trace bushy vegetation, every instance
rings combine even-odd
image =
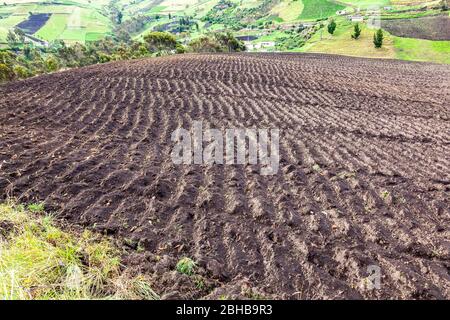
[[[6,50],[0,51],[0,81],[5,81],[17,79],[21,79],[40,74],[56,71],[60,69],[80,67],[98,63],[102,63],[114,61],[133,59],[171,53],[180,53],[184,52],[183,46],[171,35],[167,33],[150,33],[145,37],[143,42],[137,41],[122,42],[109,38],[85,44],[78,43],[69,46],[63,41],[54,41],[47,47],[37,47],[31,44],[26,44],[16,45],[10,50]]]
[[[199,53],[204,52],[236,52],[245,51],[245,47],[243,43],[235,38],[231,33],[215,33],[203,36],[193,40],[189,43],[188,48],[190,51]]]
[[[257,6],[251,7],[243,7],[234,2],[227,0],[221,0],[201,19],[210,25],[217,24],[223,24],[233,30],[239,30],[243,28],[262,28],[272,24],[275,20],[282,21],[279,17],[271,15],[270,11],[276,3],[272,0],[261,0]]]
[[[120,253],[117,247],[108,239],[86,230],[80,234],[73,232],[67,232],[58,227],[52,216],[45,213],[43,204],[19,205],[12,201],[0,204],[0,300],[57,299],[158,299],[158,295],[152,290],[148,279],[142,275],[132,275],[122,271]]]
[[[122,42],[109,38],[89,43],[85,45],[78,43],[70,46],[61,41],[52,42],[48,48],[41,47],[39,48],[28,44],[24,44],[11,50],[0,51],[0,82],[27,78],[32,76],[56,71],[62,69],[80,67],[100,63],[163,55],[184,53],[186,49],[172,34],[165,32],[150,32],[143,37],[143,41],[136,41]],[[190,42],[188,48],[192,52],[234,52],[245,51],[245,46],[230,33],[211,33]]]

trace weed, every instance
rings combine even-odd
[[[44,212],[45,208],[45,207],[44,203],[40,202],[41,203],[31,203],[27,206],[27,210],[33,213],[40,213]]]
[[[196,267],[196,263],[191,259],[187,257],[185,257],[178,261],[177,265],[176,266],[176,270],[181,273],[189,276],[193,275],[194,271],[194,270]]]
[[[206,285],[203,278],[200,276],[196,276],[194,279],[194,281],[196,288],[200,290],[204,290],[206,287]]]
[[[142,253],[145,252],[145,248],[144,244],[140,241],[139,240],[136,250],[138,253]]]

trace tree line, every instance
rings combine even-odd
[[[0,82],[22,79],[46,73],[72,68],[113,61],[128,60],[147,57],[151,57],[189,52],[236,52],[245,50],[245,46],[230,33],[217,33],[205,35],[184,45],[175,38],[171,33],[154,31],[145,35],[142,41],[133,40],[125,42],[110,37],[97,41],[89,42],[85,44],[77,43],[70,45],[61,40],[51,42],[48,46],[37,46],[30,42],[26,43],[24,38],[20,38],[20,33],[10,37],[9,48],[0,52]]]

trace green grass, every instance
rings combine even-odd
[[[298,19],[298,18],[302,12],[304,7],[303,3],[301,0],[293,1],[288,0],[284,0],[272,8],[271,13],[278,15],[283,21],[288,22],[294,21]]]
[[[396,54],[399,59],[415,61],[421,61],[441,63],[450,64],[450,41],[435,41],[418,39],[406,38],[394,37],[394,43]]]
[[[91,41],[96,41],[101,39],[105,37],[106,34],[104,33],[88,32],[87,34],[86,32],[85,40],[86,42]]]
[[[304,7],[302,12],[299,17],[302,20],[311,20],[329,17],[335,15],[337,11],[345,9],[345,6],[326,0],[303,0]]]
[[[381,7],[390,5],[391,0],[342,0],[341,3],[349,4],[349,5],[361,8],[361,9],[365,9],[370,8],[375,6],[379,6]]]
[[[121,264],[120,253],[110,240],[86,230],[80,234],[72,232],[63,231],[57,224],[52,216],[44,213],[44,205],[39,203],[26,206],[18,205],[12,201],[0,204],[0,300],[57,299],[158,299],[157,294],[152,290],[148,280],[143,275],[133,276],[121,270]]]
[[[150,11],[148,13],[152,14],[156,14],[162,11],[167,7],[165,6],[154,6],[156,7],[152,7]]]
[[[32,213],[39,213],[44,212],[45,208],[44,203],[32,203],[27,206],[27,210],[31,212]]]
[[[27,19],[27,16],[11,15],[6,18],[0,19],[0,42],[6,42],[6,38],[9,30],[14,27],[14,26]]]
[[[51,41],[59,38],[59,37],[63,32],[66,27],[68,15],[60,14],[53,14],[47,22],[35,35],[38,37],[48,41]]]

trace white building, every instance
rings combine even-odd
[[[347,18],[353,22],[364,22],[364,17],[362,16],[350,16]]]
[[[267,49],[271,49],[275,48],[276,43],[273,41],[266,41],[262,42],[254,43],[249,42],[245,42],[245,44],[247,51],[263,51]]]

